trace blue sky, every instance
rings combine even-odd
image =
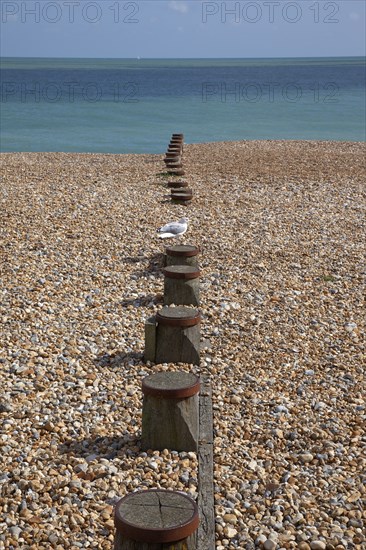
[[[360,56],[365,55],[365,36],[366,4],[365,0],[257,0],[251,1],[147,0],[143,1],[107,0],[0,0],[1,14],[0,56],[37,57],[97,57],[135,58],[240,57],[293,57]]]

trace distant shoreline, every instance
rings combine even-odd
[[[237,146],[241,144],[270,144],[295,145],[323,146],[327,145],[342,146],[356,146],[358,145],[366,148],[366,142],[362,141],[323,140],[235,140],[233,141],[220,141],[198,142],[185,142],[185,147],[213,146],[217,147],[221,146],[225,147],[229,146]],[[86,151],[82,152],[76,151],[5,151],[7,152],[0,151],[0,155],[78,155],[108,156],[109,157],[118,156],[139,156],[137,157],[152,156],[159,157],[165,153],[165,151],[161,151],[161,153],[140,152],[132,153],[119,153],[97,152],[92,152]]]

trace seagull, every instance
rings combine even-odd
[[[187,231],[188,225],[188,218],[183,217],[177,222],[170,222],[165,225],[161,227],[157,230],[157,234],[159,238],[170,238],[177,237],[183,235]]]

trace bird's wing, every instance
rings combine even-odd
[[[182,232],[185,228],[185,224],[182,224],[178,222],[169,222],[169,223],[165,225],[158,229],[159,234],[160,233],[170,233],[174,235],[176,235]]]

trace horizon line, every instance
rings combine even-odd
[[[3,59],[81,59],[104,60],[193,60],[220,59],[224,60],[241,59],[245,60],[252,59],[316,59],[349,58],[366,58],[366,54],[364,55],[332,55],[310,56],[283,56],[261,57],[143,57],[139,56],[133,57],[85,57],[63,56],[0,56],[0,60]]]

